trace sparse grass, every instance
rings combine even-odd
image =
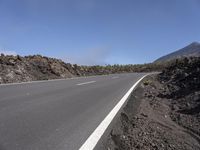
[[[143,84],[146,86],[151,84],[153,82],[150,80],[145,80],[144,82],[143,80]]]

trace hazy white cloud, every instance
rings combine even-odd
[[[107,48],[92,48],[94,49],[89,49],[84,51],[84,53],[77,55],[73,55],[68,57],[63,58],[64,61],[74,64],[85,65],[103,65],[107,64],[107,61],[111,53],[111,50]]]
[[[16,56],[18,54],[14,51],[6,50],[0,50],[0,54],[8,55],[12,55]]]

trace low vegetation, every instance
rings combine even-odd
[[[23,57],[18,55],[16,56],[6,56],[2,54],[1,53],[0,60],[0,83],[24,82],[26,81],[41,80],[57,79],[64,78],[70,78],[76,76],[84,76],[97,75],[110,74],[119,73],[142,72],[146,72],[159,71],[167,64],[155,63],[144,64],[134,65],[114,65],[98,66],[100,65],[92,66],[80,66],[76,64],[72,64],[63,62],[62,60],[46,57],[39,55],[27,56]]]

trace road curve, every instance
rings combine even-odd
[[[132,86],[136,82],[145,74],[143,73],[131,73],[129,74],[118,74],[103,76],[96,76],[84,78],[80,78],[65,80],[58,80],[42,82],[37,82],[21,84],[0,85],[0,150],[74,150],[79,149],[82,145],[101,122]]]

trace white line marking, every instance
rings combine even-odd
[[[108,76],[106,75],[98,75],[96,76],[83,76],[79,77],[65,78],[57,79],[43,80],[30,81],[24,82],[10,83],[6,83],[0,84],[0,86],[4,86],[15,85],[25,84],[36,83],[43,83],[47,82],[60,81],[68,80],[81,79],[86,78],[95,77]]]
[[[77,84],[75,84],[80,86],[81,85],[90,84],[95,82],[97,81],[88,81],[90,82],[86,82]]]
[[[112,79],[116,79],[120,77],[116,76],[114,77],[112,77]]]
[[[104,75],[98,75],[94,76],[96,75],[90,76],[86,76],[76,77],[66,78],[56,79],[42,80],[31,81],[23,82],[9,83],[4,83],[0,84],[0,86],[4,86],[17,85],[25,84],[36,83],[42,83],[54,81],[60,81],[69,80],[80,79],[84,78],[97,77],[105,76],[114,75],[112,74],[108,74]]]
[[[23,84],[21,85],[25,84],[36,83],[42,83],[56,81],[69,80],[73,79],[77,79],[79,77],[75,78],[77,77],[73,78],[69,78],[63,79],[56,79],[44,80],[40,80],[32,81],[22,82],[10,83],[6,83],[0,84],[0,86],[4,86],[15,85],[19,85]]]
[[[128,91],[117,104],[106,117],[99,125],[94,131],[88,138],[85,142],[79,149],[80,150],[93,150],[98,142],[105,131],[116,115],[123,105],[127,100],[132,92],[140,81],[145,77],[149,74],[145,75],[138,80]]]

